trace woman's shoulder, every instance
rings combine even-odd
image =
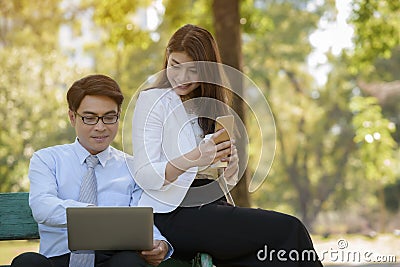
[[[156,103],[160,104],[163,103],[164,105],[171,102],[172,101],[174,101],[177,97],[176,93],[170,88],[153,88],[142,91],[139,95],[138,100],[138,101],[142,103],[147,103],[147,104],[151,103],[155,104]]]
[[[171,88],[152,88],[148,89],[141,91],[139,95],[141,96],[152,97],[159,97],[165,95],[167,95],[171,90],[172,92]]]

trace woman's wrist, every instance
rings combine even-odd
[[[196,167],[196,159],[198,159],[201,152],[197,149],[193,149],[193,150],[171,161],[167,165],[167,169],[171,170],[174,169],[173,173],[175,174],[173,180],[175,180],[177,176],[178,176],[193,167]],[[168,177],[167,180],[169,180]],[[170,173],[172,172],[167,172]]]
[[[185,170],[187,170],[193,167],[197,167],[197,163],[196,163],[199,158],[201,154],[197,146],[196,148],[189,152],[183,155],[185,163]]]

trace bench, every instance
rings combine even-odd
[[[0,241],[9,240],[28,240],[39,239],[38,227],[36,221],[34,221],[28,202],[29,193],[25,192],[21,192],[17,193],[0,193]],[[211,257],[207,254],[203,253],[198,253],[195,258],[190,261],[183,261],[176,259],[169,259],[163,262],[158,266],[162,267],[211,267],[213,266]],[[5,267],[10,265],[2,265],[1,267]]]

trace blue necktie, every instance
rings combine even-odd
[[[79,202],[89,203],[97,206],[97,183],[94,168],[99,162],[97,156],[91,155],[86,158],[86,163],[88,167],[88,170],[82,181],[79,198]],[[87,250],[85,253],[77,253],[73,252],[70,256],[70,262],[69,267],[94,267],[95,254],[92,250],[89,254]]]

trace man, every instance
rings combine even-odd
[[[90,75],[75,82],[66,93],[69,107],[69,119],[76,132],[77,137],[74,143],[55,146],[42,149],[34,153],[29,167],[30,191],[29,203],[34,217],[38,223],[40,238],[40,254],[31,252],[21,254],[14,259],[11,266],[27,266],[80,267],[84,266],[77,258],[76,254],[69,251],[68,247],[66,221],[66,207],[82,207],[94,205],[101,206],[136,206],[142,191],[136,184],[126,164],[126,160],[131,161],[131,157],[109,145],[117,134],[123,96],[117,83],[109,77],[102,75]],[[152,250],[139,252],[129,251],[96,251],[94,256],[89,256],[89,264],[85,266],[107,267],[122,266],[147,266],[147,264],[157,265],[172,254],[172,247],[154,226],[154,246]],[[91,193],[87,193],[89,185],[93,185]],[[89,167],[95,170],[88,174]],[[90,161],[95,161],[92,167]],[[94,198],[87,198],[88,194]],[[93,190],[98,192],[93,194]]]

